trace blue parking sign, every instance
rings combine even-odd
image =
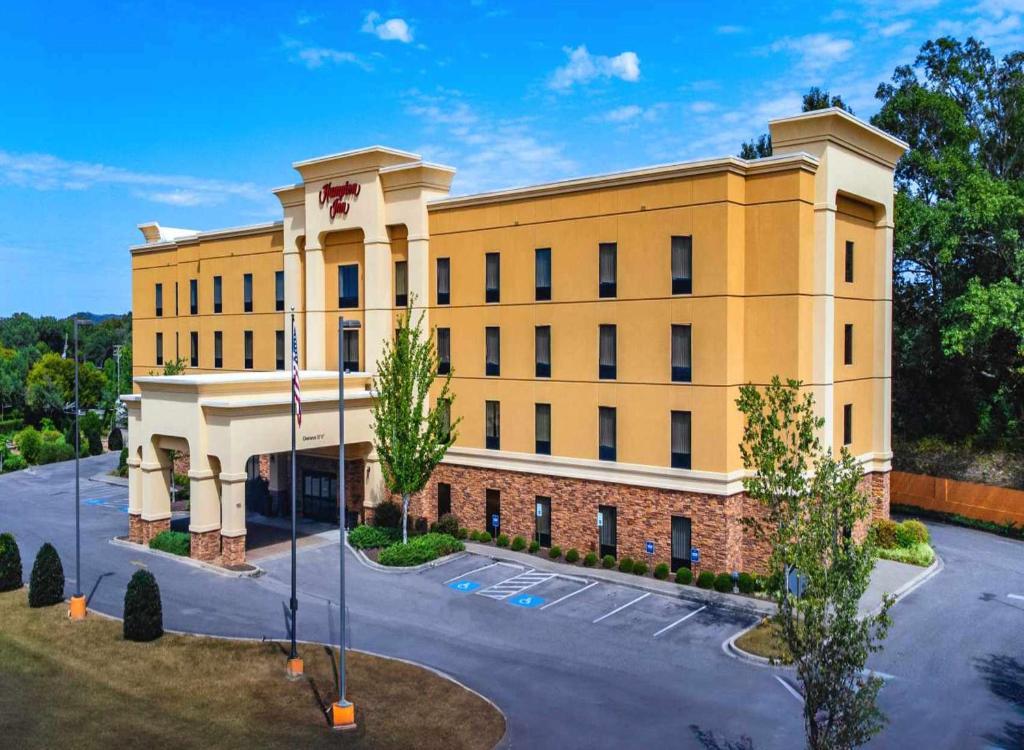
[[[494,528],[499,528],[499,523],[500,519],[499,514],[496,513],[491,515],[491,523]]]
[[[690,560],[692,564],[696,564],[700,562],[700,554],[699,549],[695,547],[691,547],[690,554]]]
[[[645,545],[646,549],[646,554],[653,555],[655,550],[655,545],[654,541],[648,540]]]

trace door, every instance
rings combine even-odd
[[[541,547],[551,547],[551,498],[536,496],[535,517],[536,527],[535,534],[535,538]]]
[[[598,510],[599,518],[599,532],[600,554],[603,557],[610,554],[613,558],[617,556],[617,509],[613,506],[605,506],[601,505]]]
[[[485,524],[484,528],[494,537],[499,533],[500,523],[500,491],[493,489],[486,489],[485,519]],[[493,525],[494,516],[499,516],[499,526]]]
[[[673,516],[671,526],[671,569],[673,573],[681,567],[690,568],[691,534],[691,519],[679,516]]]
[[[337,481],[334,474],[325,472],[305,470],[303,474],[302,493],[302,516],[329,523],[338,523],[338,508]]]

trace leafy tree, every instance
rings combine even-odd
[[[864,672],[867,656],[879,650],[891,621],[887,612],[893,601],[886,597],[878,614],[858,618],[858,604],[869,583],[874,557],[871,541],[855,542],[852,531],[865,523],[870,513],[870,499],[858,489],[862,469],[844,446],[838,457],[821,447],[817,434],[825,421],[815,416],[813,397],[792,380],[783,385],[777,376],[762,393],[753,385],[743,386],[736,404],[745,418],[741,456],[752,476],[744,480],[745,491],[760,505],[761,513],[746,522],[758,538],[771,546],[770,567],[781,574],[795,568],[807,583],[800,597],[791,595],[786,584],[773,591],[779,612],[773,618],[791,655],[803,689],[805,733],[811,750],[842,750],[863,745],[884,726],[885,718],[876,704],[882,680]]]
[[[73,359],[64,359],[60,355],[51,352],[42,356],[32,367],[27,378],[27,402],[31,408],[58,421],[62,418],[65,405],[74,401],[74,391],[75,369]],[[79,394],[81,408],[92,408],[98,404],[107,380],[102,372],[89,361],[79,366]]]
[[[8,348],[0,347],[0,420],[4,419],[4,411],[8,408],[18,409],[24,406],[25,388],[29,364],[28,356],[26,352]]]
[[[103,425],[98,415],[94,412],[89,412],[80,418],[80,427],[85,439],[81,446],[81,451],[82,455],[98,455],[103,452],[102,437]]]
[[[408,508],[411,495],[422,490],[435,468],[457,437],[456,428],[458,423],[448,424],[449,407],[454,398],[450,391],[451,371],[441,380],[432,406],[428,404],[431,388],[437,376],[438,359],[432,338],[424,335],[422,327],[423,313],[412,323],[412,300],[399,318],[395,341],[387,343],[383,356],[377,363],[377,374],[374,380],[374,390],[379,394],[372,411],[375,445],[386,485],[391,492],[402,497],[402,525],[403,543],[408,540]]]
[[[808,112],[833,107],[837,107],[853,114],[853,110],[845,103],[839,95],[830,95],[829,91],[823,90],[818,87],[811,87],[807,93],[803,95],[802,104],[802,112]],[[772,155],[772,146],[770,133],[763,133],[753,140],[741,144],[740,157],[744,159],[754,159],[767,157]]]

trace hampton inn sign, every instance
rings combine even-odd
[[[361,184],[347,181],[341,185],[335,185],[330,182],[324,183],[319,192],[319,204],[321,208],[329,204],[330,219],[334,219],[338,215],[347,215],[349,211],[349,203],[346,198],[355,198],[360,194]]]

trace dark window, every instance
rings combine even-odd
[[[190,366],[196,369],[199,365],[199,336],[198,332],[192,331],[190,334]]]
[[[190,314],[194,315],[198,314],[198,280],[194,279],[189,281],[190,309]]]
[[[843,410],[843,445],[849,445],[852,443],[852,404],[845,404]]]
[[[407,307],[408,302],[408,265],[407,261],[395,261],[395,306],[401,308]]]
[[[436,328],[438,365],[437,369],[438,373],[443,375],[451,372],[450,328]]]
[[[845,282],[850,283],[854,281],[854,241],[847,241],[845,244]]]
[[[551,299],[551,252],[550,248],[540,248],[535,250],[535,300],[540,301],[546,301]]]
[[[438,305],[446,305],[450,304],[450,258],[438,258],[436,268],[436,301]]]
[[[278,370],[285,370],[285,334],[284,330],[277,330],[275,333],[275,368]]]
[[[671,464],[672,468],[691,469],[691,411],[671,411]]]
[[[244,331],[244,369],[253,369],[253,331],[249,330]]]
[[[500,402],[496,401],[485,401],[485,428],[486,448],[496,450],[500,449]]]
[[[616,367],[617,356],[616,325],[602,324],[599,328],[599,379],[613,379],[617,378]]]
[[[359,330],[343,330],[343,370],[346,372],[359,372]]]
[[[285,307],[284,271],[275,271],[275,311],[284,311]]]
[[[486,327],[485,332],[486,356],[486,365],[485,374],[489,376],[496,376],[500,375],[500,328],[496,327]]]
[[[551,502],[550,497],[536,496],[535,504],[535,540],[543,547],[551,547]]]
[[[179,332],[175,331],[175,361],[180,360],[180,347]]]
[[[671,354],[672,382],[691,382],[692,376],[692,330],[690,325],[677,325],[673,324],[671,328]]]
[[[156,353],[156,365],[163,365],[164,361],[163,346],[163,334],[159,332],[156,335],[155,345]]]
[[[438,518],[451,513],[451,488],[450,484],[439,482],[437,485],[437,514]]]
[[[485,528],[493,538],[499,533],[499,529],[502,522],[500,518],[500,494],[499,490],[493,489],[486,489],[485,510]],[[497,515],[499,523],[497,526],[493,523]]]
[[[692,294],[692,236],[672,236],[671,241],[671,262],[672,294]]]
[[[213,277],[213,309],[214,313],[222,313],[222,277],[218,275]]]
[[[157,283],[155,286],[155,315],[158,317],[162,317],[163,313],[163,287],[162,283]]]
[[[496,252],[486,253],[485,264],[485,301],[488,303],[500,302],[500,254]]]
[[[243,308],[244,312],[253,312],[253,279],[252,274],[244,274],[243,279]]]
[[[551,451],[551,404],[541,403],[535,404],[535,450],[536,454],[550,455]]]
[[[853,324],[844,324],[844,365],[853,365]]]
[[[174,296],[174,300],[175,316],[179,316],[179,286],[178,282],[175,282]]]
[[[604,298],[611,298],[617,296],[617,243],[599,243],[599,297]]]
[[[535,377],[550,377],[551,373],[551,327],[547,325],[535,327]]]
[[[214,368],[222,368],[223,364],[223,333],[220,331],[214,331]]]
[[[599,407],[599,460],[616,461],[616,409],[613,407]]]
[[[691,519],[680,516],[672,516],[671,521],[671,571],[675,572],[681,567],[690,568],[691,543]]]
[[[338,266],[338,273],[339,297],[339,308],[358,308],[359,304],[359,294],[358,265],[354,264]]]
[[[598,509],[599,539],[600,548],[599,553],[602,557],[609,555],[613,557],[617,557],[617,508],[613,506],[600,505]]]

